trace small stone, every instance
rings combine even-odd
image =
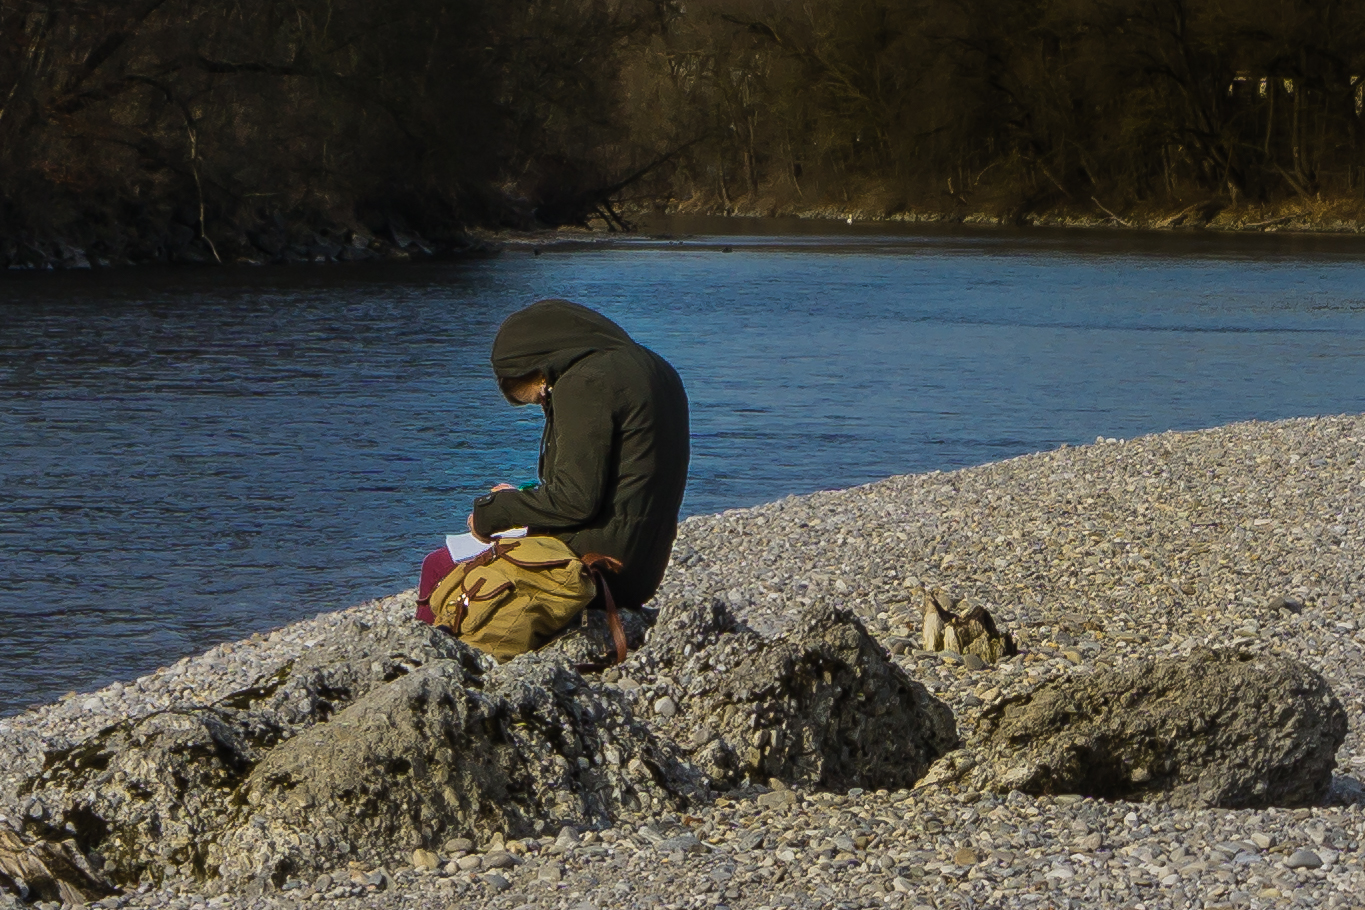
[[[688,833],[662,839],[655,845],[655,849],[662,853],[682,852],[687,853],[704,853],[706,849],[695,835]]]
[[[1094,832],[1079,839],[1077,845],[1080,849],[1089,852],[1094,852],[1100,849],[1103,844],[1103,836],[1098,832]]]
[[[1303,603],[1296,599],[1289,597],[1281,596],[1277,596],[1270,601],[1267,608],[1272,611],[1282,610],[1295,614],[1300,614],[1303,609]]]
[[[486,854],[483,858],[483,863],[482,868],[491,869],[504,869],[514,867],[517,863],[516,859],[509,853],[504,851],[498,851]]]
[[[912,883],[904,877],[896,876],[892,882],[892,887],[895,892],[900,893],[910,893],[913,889]]]
[[[759,806],[766,808],[779,808],[797,804],[798,798],[792,790],[782,789],[759,795],[755,801]]]
[[[969,670],[976,671],[984,670],[987,666],[984,660],[976,654],[966,654],[963,658],[963,663]]]
[[[461,871],[471,871],[479,869],[482,865],[483,861],[482,857],[475,855],[466,855],[455,861]]]
[[[975,865],[979,860],[978,854],[971,848],[965,847],[956,851],[953,857],[953,861],[955,865],[962,866]]]
[[[439,857],[434,852],[423,849],[418,849],[413,851],[412,860],[412,864],[415,869],[430,871],[434,871],[439,868],[440,864]]]
[[[670,697],[664,696],[655,701],[653,707],[654,712],[660,716],[670,718],[676,715],[678,710],[676,702]]]
[[[450,838],[445,842],[442,848],[443,852],[449,855],[461,853],[470,853],[474,848],[474,844],[472,840],[462,837]]]
[[[1250,835],[1250,840],[1259,848],[1263,850],[1268,850],[1275,846],[1277,842],[1274,836],[1258,832]]]
[[[1323,863],[1320,857],[1313,851],[1301,848],[1297,850],[1285,861],[1285,865],[1291,869],[1295,869],[1306,868],[1311,869],[1321,867]]]
[[[510,886],[510,882],[501,875],[494,873],[490,873],[485,875],[481,876],[481,880],[492,890],[496,892],[501,892],[507,890]]]

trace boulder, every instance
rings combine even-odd
[[[670,618],[646,651],[662,651],[658,659],[680,683],[677,691],[655,702],[661,725],[692,750],[692,761],[720,787],[775,778],[791,786],[833,790],[911,787],[937,758],[958,743],[952,712],[897,666],[851,612],[824,604],[775,617],[770,610],[744,623],[718,601]]]
[[[1306,806],[1321,802],[1331,784],[1336,752],[1346,737],[1346,714],[1323,676],[1294,660],[1270,655],[1208,650],[1181,657],[1139,662],[1129,667],[1061,678],[992,705],[983,711],[969,748],[948,758],[929,778],[929,783],[954,778],[972,789],[1037,794],[1080,794],[1105,799],[1162,802],[1181,807],[1261,808]]]
[[[209,871],[231,884],[263,874],[277,885],[292,877],[308,877],[355,859],[374,865],[403,862],[415,848],[434,849],[455,836],[483,840],[492,832],[520,838],[567,826],[604,826],[623,811],[681,809],[706,795],[699,776],[678,761],[673,748],[635,720],[620,694],[583,679],[561,655],[521,655],[473,684],[453,662],[437,662],[367,696],[324,724],[275,748],[253,771],[236,798],[244,805],[209,850]]]
[[[271,749],[330,717],[367,693],[432,662],[450,663],[471,679],[492,663],[478,652],[423,624],[408,622],[370,624],[349,621],[291,665],[257,685],[200,708],[161,711],[138,720],[115,724],[70,747],[52,750],[35,763],[32,742],[20,739],[0,749],[22,759],[26,775],[7,777],[3,804],[16,806],[29,834],[56,842],[72,838],[81,852],[97,854],[119,884],[169,876],[202,877],[209,871],[208,845],[228,813],[229,798]]]

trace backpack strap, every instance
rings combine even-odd
[[[615,645],[616,659],[611,663],[620,663],[625,660],[628,648],[626,637],[618,613],[614,597],[603,573],[603,569],[618,573],[623,566],[619,560],[600,554],[586,554],[581,560],[602,592],[606,609],[608,624]]]

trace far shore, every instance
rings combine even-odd
[[[945,206],[910,206],[868,194],[843,203],[805,204],[769,197],[733,200],[697,199],[629,203],[620,209],[631,231],[621,231],[603,218],[592,219],[587,225],[515,229],[474,226],[437,240],[406,227],[299,223],[270,235],[231,229],[213,245],[202,239],[176,240],[170,225],[161,241],[122,245],[117,241],[87,242],[68,236],[41,239],[0,237],[0,271],[15,274],[76,270],[98,270],[148,265],[247,265],[448,260],[493,255],[505,249],[545,249],[599,243],[647,233],[650,220],[661,217],[697,217],[711,219],[795,219],[811,222],[1030,229],[1092,229],[1131,231],[1136,235],[1183,233],[1353,235],[1365,232],[1365,203],[1356,199],[1296,200],[1267,205],[1235,204],[1204,198],[1179,207],[1143,207],[1120,214],[1097,199],[1033,211],[999,210],[951,199]]]

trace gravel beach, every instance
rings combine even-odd
[[[983,706],[1049,679],[1215,645],[1293,656],[1325,676],[1347,711],[1350,727],[1326,802],[1308,809],[1186,810],[1068,796],[994,795],[925,783],[910,791],[805,792],[758,780],[689,815],[639,815],[599,831],[545,831],[539,839],[479,844],[450,840],[441,851],[416,851],[409,867],[338,869],[316,880],[287,882],[283,891],[204,898],[193,883],[168,883],[100,902],[133,908],[280,907],[325,903],[354,908],[431,908],[465,904],[498,908],[541,908],[1040,907],[1191,908],[1364,906],[1365,752],[1360,726],[1365,691],[1365,415],[1250,423],[1064,448],[958,471],[896,477],[847,490],[814,494],[685,521],[656,607],[720,597],[756,627],[798,606],[830,601],[855,611],[901,665],[951,707],[964,740]],[[348,617],[379,623],[410,621],[413,594],[407,592],[215,648],[144,677],[0,721],[0,735],[37,732],[44,749],[67,748],[115,720],[226,696],[268,678]],[[955,657],[918,651],[921,588],[940,588],[990,609],[1018,641],[1021,654],[976,671]],[[605,675],[644,714],[668,714],[686,681],[651,675],[634,657]]]

